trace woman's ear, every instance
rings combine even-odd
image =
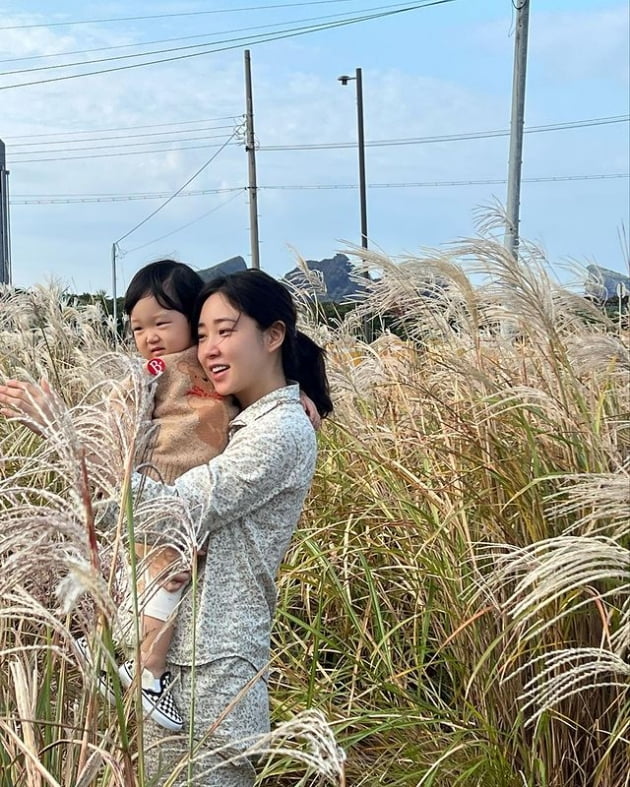
[[[276,351],[282,344],[286,334],[286,327],[283,321],[276,321],[266,330],[268,347],[269,351]]]

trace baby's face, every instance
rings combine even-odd
[[[146,296],[137,302],[130,315],[130,322],[137,350],[143,358],[147,360],[160,356],[183,351],[193,345],[190,326],[188,321],[184,314],[175,310],[167,309],[160,305],[154,296]]]

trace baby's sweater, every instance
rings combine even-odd
[[[151,477],[170,485],[181,475],[192,468],[203,465],[223,451],[227,443],[229,421],[239,412],[231,400],[216,393],[213,385],[207,378],[197,359],[197,346],[186,350],[151,360],[144,364],[148,374],[157,376],[152,419],[156,429],[148,461],[151,466],[144,471]]]

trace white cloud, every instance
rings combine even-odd
[[[13,144],[37,134],[76,130],[115,128],[242,114],[244,110],[243,53],[236,51],[173,63],[0,92],[0,113],[10,162],[12,194],[170,192],[177,188],[213,153],[213,149],[98,158],[108,150],[94,151],[93,158],[47,164],[21,164]],[[426,54],[421,62],[390,60],[377,67],[366,57],[364,71],[365,128],[367,140],[415,137],[502,128],[508,125],[509,95],[485,83],[482,72],[474,85],[466,77],[474,64],[461,60],[459,77],[441,71],[441,60]],[[253,49],[256,136],[262,145],[356,141],[355,84],[342,87],[319,37],[283,48],[272,45]],[[141,201],[112,204],[13,208],[14,269],[17,283],[28,284],[54,269],[81,289],[109,288],[109,250],[112,242],[151,212],[160,202]],[[357,239],[357,192],[260,191],[260,220],[263,255],[274,273],[282,273],[292,262],[284,244],[292,243],[307,257],[330,255],[342,237]],[[502,185],[482,188],[372,191],[369,196],[370,229],[376,242],[392,253],[454,238],[471,231],[473,206],[505,191]],[[603,13],[539,14],[530,39],[533,55],[561,85],[575,82],[576,70],[566,64],[579,58],[585,74],[606,81],[606,74],[621,71],[624,61],[618,28],[623,15],[615,8]],[[370,147],[366,150],[368,182],[459,180],[503,176],[507,158],[507,139],[393,147]],[[122,264],[127,275],[149,258],[169,252],[200,266],[248,251],[248,211],[241,196],[189,229],[126,258]],[[357,183],[356,147],[346,149],[305,152],[259,152],[259,185]],[[572,136],[534,135],[526,139],[527,173],[534,175],[619,168],[626,158],[614,136],[605,152],[584,151]],[[133,34],[89,26],[57,33],[58,28],[19,31],[1,45],[15,55],[128,44]],[[124,243],[128,250],[186,223],[224,201],[226,195],[176,200]],[[447,55],[454,63],[457,47],[485,41],[479,52],[509,73],[512,41],[507,38],[508,19],[498,25],[468,26]],[[190,188],[245,187],[248,163],[242,147],[228,146]],[[565,119],[534,72],[528,87],[528,118]],[[546,228],[546,217],[532,204],[524,206],[524,215],[540,236],[573,240],[572,231]],[[301,65],[309,48],[318,50],[318,67]],[[231,129],[206,132],[223,138],[207,140],[208,145],[221,144]],[[573,117],[592,116],[586,99],[582,109],[572,109]],[[619,201],[616,197],[610,215],[617,221]],[[556,226],[567,225],[559,206]],[[33,150],[53,149],[60,146],[39,144]],[[586,227],[585,218],[570,217]]]

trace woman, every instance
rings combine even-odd
[[[228,758],[244,748],[243,739],[267,732],[270,723],[264,671],[269,659],[271,626],[276,602],[275,577],[298,520],[315,468],[316,436],[299,400],[300,387],[313,401],[322,417],[332,411],[322,349],[296,329],[296,309],[287,289],[264,272],[249,270],[212,281],[203,288],[198,304],[198,360],[219,395],[235,397],[242,410],[230,423],[228,445],[222,454],[182,475],[169,487],[137,473],[133,477],[134,493],[145,498],[173,493],[187,501],[206,555],[200,566],[195,598],[190,592],[182,602],[169,655],[173,699],[180,708],[191,708],[195,742],[199,743],[197,775],[223,762],[210,751],[226,743]],[[145,730],[145,761],[149,777],[161,772],[166,777],[176,760],[186,756],[188,737],[172,736],[149,724]],[[198,783],[215,787],[252,787],[255,772],[249,760],[244,758],[223,766]],[[180,784],[188,783],[185,767]],[[217,728],[215,722],[229,709]]]

